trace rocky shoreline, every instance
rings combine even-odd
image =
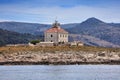
[[[4,53],[0,54],[0,65],[64,65],[81,64],[118,64],[119,66],[120,62],[120,52],[99,51],[95,52],[89,51],[58,51],[52,52],[36,51],[17,51],[19,52],[8,53]]]
[[[45,61],[41,62],[34,62],[24,61],[20,61],[6,62],[0,62],[0,65],[102,65],[100,64],[109,65],[120,65],[120,61],[116,61],[112,60],[114,61],[102,62],[43,62]]]

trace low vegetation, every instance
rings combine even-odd
[[[34,40],[30,41],[30,43],[35,45],[41,41],[39,40]]]
[[[84,46],[58,46],[46,47],[34,46],[36,47],[30,46],[13,46],[7,47],[8,46],[4,47],[0,47],[0,53],[6,52],[13,53],[11,52],[25,51],[40,51],[49,52],[62,51],[60,52],[65,51],[80,51],[95,52],[101,51],[114,52],[120,52],[120,48],[108,48],[98,47]]]

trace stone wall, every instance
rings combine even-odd
[[[6,53],[1,53],[0,56],[0,63],[1,65],[8,64],[107,64],[105,63],[110,64],[120,64],[120,52],[108,52],[104,51],[100,52],[93,52],[77,51],[58,51],[52,52],[36,51],[18,51],[20,52],[8,53],[10,54]]]
[[[58,36],[58,42],[68,42],[68,34],[66,33],[59,33]]]
[[[59,33],[55,32],[57,33],[47,33],[43,34],[45,35],[45,42],[56,42],[54,43],[63,42],[68,42],[68,34],[66,33]]]
[[[45,42],[53,42],[58,43],[58,34],[56,33],[45,33]]]

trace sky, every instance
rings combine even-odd
[[[120,0],[0,0],[0,22],[7,21],[23,22],[36,23],[50,24],[57,20],[61,23],[63,24],[70,23],[79,23],[89,18],[94,17],[99,19],[105,22],[114,23],[120,23]]]

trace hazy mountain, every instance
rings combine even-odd
[[[120,46],[110,42],[103,40],[99,38],[94,37],[89,35],[85,35],[75,34],[70,34],[69,36],[69,40],[74,41],[79,41],[85,43],[85,45],[97,46],[108,47],[120,47]]]
[[[68,24],[62,24],[61,27],[65,29],[72,28],[78,25],[80,23],[70,23]]]
[[[67,29],[70,33],[78,34],[92,36],[96,38],[100,38],[98,39],[102,40],[112,43],[116,45],[120,45],[120,27],[116,27],[102,21],[98,19],[94,18],[90,18],[85,21],[79,24],[75,27]]]
[[[97,46],[112,47],[120,46],[120,23],[107,23],[93,17],[94,18],[90,18],[86,20],[81,23],[64,24],[60,26],[65,29],[71,34],[79,35],[76,37],[73,36],[75,35],[70,36],[70,41],[77,40],[77,41],[79,40],[84,42],[85,44]],[[15,22],[0,22],[0,28],[5,29],[11,31],[15,31],[21,33],[28,33],[38,35],[43,35],[43,31],[44,31],[52,26],[53,25],[47,24],[43,24],[31,23]]]
[[[115,27],[119,27],[120,29],[120,23],[109,23],[107,24]]]
[[[42,33],[44,32],[42,31],[44,31],[51,27],[53,25],[48,24],[44,24],[32,23],[16,22],[0,22],[0,28],[3,29],[11,31],[13,31],[21,33],[26,33],[35,34],[36,35],[37,34],[38,35]],[[78,24],[71,23],[73,24],[64,24],[60,26],[64,28],[65,28],[65,29],[73,27],[77,25]]]
[[[34,34],[36,32],[40,32],[45,30],[51,26],[49,25],[43,24],[31,23],[17,22],[0,22],[0,28],[5,29],[11,31],[13,31],[21,33],[29,33]]]
[[[0,30],[0,46],[7,44],[14,44],[27,43],[31,40],[36,39],[42,39],[42,37],[40,36],[34,36],[30,34],[22,34],[15,32],[5,30],[1,29]]]

